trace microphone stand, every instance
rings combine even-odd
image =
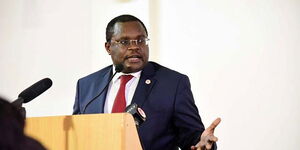
[[[14,105],[21,114],[24,119],[26,118],[26,111],[25,107],[22,106],[23,102],[24,104],[24,99],[20,97],[19,98],[11,103],[13,105]]]

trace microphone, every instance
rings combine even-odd
[[[126,107],[125,112],[132,114],[133,117],[135,121],[136,126],[139,127],[142,123],[146,121],[146,115],[142,109],[135,103],[133,103]]]
[[[101,92],[100,91],[98,95],[97,95],[91,100],[86,104],[82,112],[80,113],[83,114],[84,114],[86,109],[88,105],[101,95],[106,89],[113,78],[116,74],[117,73],[121,72],[124,68],[123,64],[118,64],[116,65],[115,66],[115,72],[109,80],[108,82]]]
[[[52,80],[48,78],[45,78],[37,82],[21,92],[18,96],[18,99],[11,103],[14,105],[18,107],[21,107],[23,103],[25,103],[29,102],[47,90],[52,86]]]
[[[117,64],[115,67],[115,74],[122,71],[124,68],[123,64]]]
[[[126,107],[125,112],[129,113],[133,116],[136,126],[137,130],[141,124],[146,121],[146,115],[142,109],[135,103],[133,103]],[[139,137],[142,148],[143,149],[145,149],[145,147],[142,140],[141,139],[140,135],[138,133],[138,137]]]
[[[11,104],[15,106],[21,114],[24,119],[26,118],[26,111],[24,107],[22,107],[22,104],[25,103],[29,102],[44,92],[52,86],[52,80],[48,78],[45,78],[37,82],[21,92],[18,96],[18,98],[14,101]]]

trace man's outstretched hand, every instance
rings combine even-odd
[[[201,138],[199,142],[194,146],[191,146],[191,150],[211,150],[213,143],[217,141],[219,139],[215,136],[214,135],[214,131],[215,129],[221,121],[221,120],[222,119],[218,118],[206,129],[205,129],[201,136]]]

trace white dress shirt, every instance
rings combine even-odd
[[[120,76],[123,75],[132,75],[133,77],[132,79],[128,81],[125,88],[125,92],[126,106],[128,106],[131,102],[137,86],[140,78],[141,72],[142,71],[138,71],[138,72],[127,74],[121,72],[116,74],[110,83],[109,87],[107,92],[106,99],[104,107],[104,113],[111,113],[115,98],[118,92],[120,85]],[[115,70],[115,67],[112,69]],[[115,71],[114,70],[113,72],[114,73]]]

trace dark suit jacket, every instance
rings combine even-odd
[[[137,103],[144,111],[147,116],[147,120],[137,129],[143,146],[145,150],[172,150],[180,148],[183,149],[190,149],[190,146],[196,144],[199,140],[201,134],[204,130],[204,127],[195,104],[191,90],[189,80],[187,76],[174,71],[153,62],[149,62],[143,70],[136,90],[131,103]],[[109,80],[112,75],[112,66],[105,67],[106,68],[80,79],[77,84],[76,100],[75,101],[73,114],[80,114],[88,102],[94,98],[98,93],[104,89]],[[107,90],[103,93],[86,108],[85,113],[103,113]],[[146,80],[151,80],[150,84],[145,83]]]

